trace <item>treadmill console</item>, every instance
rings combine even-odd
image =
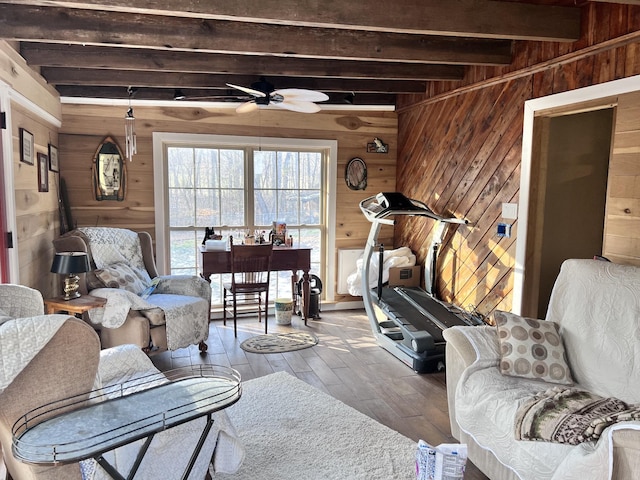
[[[381,206],[386,210],[392,210],[408,212],[415,210],[424,210],[424,208],[416,206],[413,201],[408,198],[401,193],[397,192],[381,192],[376,195],[376,199]]]
[[[436,214],[425,204],[419,201],[410,199],[398,192],[381,192],[360,202],[360,208],[367,218],[371,221],[379,220],[391,216],[399,215],[420,216],[426,216],[436,220],[443,220],[443,218]]]

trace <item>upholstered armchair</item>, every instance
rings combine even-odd
[[[12,428],[33,409],[59,402],[65,405],[58,413],[75,409],[89,402],[104,401],[96,395],[120,395],[122,382],[137,390],[149,388],[166,381],[165,376],[157,370],[147,355],[134,345],[127,345],[101,350],[99,338],[94,329],[84,321],[67,315],[43,315],[43,300],[40,292],[23,286],[1,284],[0,292],[0,465],[3,459],[7,470],[13,480],[70,480],[79,479],[102,480],[111,477],[92,459],[80,462],[51,466],[27,464],[15,457],[12,448]],[[192,450],[185,445],[195,445],[203,429],[192,421],[157,433],[151,442],[135,478],[179,478],[186,465],[191,461]],[[221,471],[232,474],[239,466],[245,453],[225,412],[215,412],[215,427],[210,430],[189,478],[205,478],[206,474]],[[102,454],[111,464],[128,470],[140,448],[141,440]],[[45,413],[40,417],[33,417],[35,424],[50,417]],[[155,382],[147,382],[150,374]],[[75,397],[73,402],[66,401],[71,397]]]
[[[77,251],[87,252],[92,271],[80,276],[80,293],[107,298],[106,307],[93,309],[87,313],[87,319],[99,333],[103,349],[130,342],[144,349],[165,349],[174,350],[198,343],[201,352],[206,351],[210,313],[211,292],[210,285],[203,279],[197,276],[175,275],[158,276],[154,256],[151,236],[146,232],[137,233],[126,229],[99,227],[83,227],[68,232],[53,241],[56,252]]]

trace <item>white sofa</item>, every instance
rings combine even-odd
[[[522,479],[527,480],[561,479],[600,480],[611,478],[628,480],[640,478],[640,421],[617,422],[607,426],[600,438],[575,445],[545,441],[516,440],[516,414],[521,406],[532,399],[533,395],[555,386],[561,389],[569,386],[500,373],[502,357],[506,350],[501,349],[497,326],[453,327],[443,332],[446,340],[447,388],[452,435],[468,445],[469,459],[491,479],[502,480]],[[553,288],[546,320],[555,322],[565,350],[566,358],[575,388],[608,398],[613,397],[629,404],[640,404],[640,268],[595,260],[566,260]]]

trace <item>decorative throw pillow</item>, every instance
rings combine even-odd
[[[118,288],[127,290],[137,295],[141,293],[144,289],[148,287],[150,283],[145,284],[132,267],[124,263],[116,263],[106,267],[95,271],[96,277],[100,279],[107,288]]]
[[[506,375],[541,380],[552,383],[571,385],[573,381],[566,358],[565,351],[561,337],[554,322],[523,317],[508,312],[496,311],[494,317],[497,329],[501,355],[500,368],[501,374]]]
[[[136,275],[145,285],[150,286],[152,281],[151,277],[145,269],[135,267],[131,267],[134,272]]]
[[[107,286],[104,283],[96,274],[96,270],[92,270],[94,271],[87,272],[85,278],[86,284],[88,291],[90,291],[99,288],[103,288]]]

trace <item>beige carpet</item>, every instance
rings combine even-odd
[[[246,457],[240,470],[234,475],[216,474],[216,480],[384,480],[415,480],[415,455],[416,443],[341,402],[285,372],[280,372],[244,382],[243,395],[239,402],[228,409],[229,416],[246,448]]]

